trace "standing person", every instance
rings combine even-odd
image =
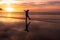
[[[29,24],[27,19],[31,20],[30,19],[30,18],[28,14],[29,10],[25,10],[24,9],[26,18],[25,22],[26,26],[25,31],[29,32],[28,28],[30,23]]]
[[[24,10],[26,14],[26,16],[30,21],[30,18],[28,14],[29,10]]]

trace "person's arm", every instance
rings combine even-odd
[[[25,12],[27,11],[25,10],[24,10]]]

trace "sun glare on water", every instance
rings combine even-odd
[[[20,20],[19,19],[7,18],[0,18],[0,22],[6,23],[10,23],[13,22],[11,23],[20,22]]]
[[[13,12],[16,10],[13,6],[12,8],[12,3],[15,3],[13,4],[18,3],[18,1],[12,0],[2,0],[0,3],[1,4],[5,4],[6,5],[3,10],[4,12],[8,12],[6,13],[1,14],[4,16],[2,17],[0,17],[0,22],[8,23],[12,22],[16,23],[14,22],[19,22],[21,20],[19,19],[15,19],[10,17],[17,17],[17,15],[12,13]],[[19,3],[20,3],[20,2],[19,1]]]
[[[12,15],[11,14],[7,14],[7,17],[11,17]]]

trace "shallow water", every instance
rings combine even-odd
[[[27,21],[30,22],[29,29],[28,27],[29,31],[30,32],[26,32],[25,29],[25,16],[23,16],[25,14],[22,14],[22,18],[21,16],[20,18],[21,13],[20,15],[18,14],[15,15],[16,14],[12,14],[14,15],[19,17],[0,17],[0,39],[3,40],[60,40],[60,15],[29,15],[31,18],[32,19]],[[10,14],[10,13],[9,12],[9,14]],[[6,15],[7,15],[7,14],[6,13]]]

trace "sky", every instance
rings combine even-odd
[[[48,11],[60,11],[60,0],[0,0],[0,4],[1,8],[5,8],[8,7],[14,8],[14,11],[17,12],[17,11],[20,12],[24,10],[27,10],[28,9],[33,12]],[[3,4],[3,5],[2,6],[2,4]],[[9,5],[10,5],[11,6],[9,6]]]

